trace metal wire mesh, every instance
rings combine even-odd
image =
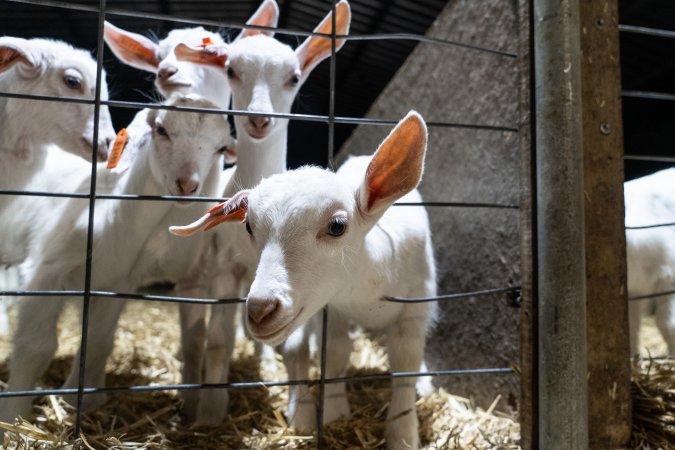
[[[655,28],[623,24],[619,24],[619,31],[624,34],[636,34],[671,39],[675,39],[675,31]],[[626,89],[622,91],[622,98],[635,98],[648,100],[665,101],[675,101],[675,95],[670,93]],[[675,157],[670,156],[640,155],[625,154],[623,159],[631,161],[641,161],[665,163],[675,163]],[[667,290],[641,295],[628,296],[628,301],[634,301],[650,299],[666,299],[670,296],[675,295],[675,290]],[[658,228],[675,226],[675,222],[665,222],[635,226],[625,226],[625,230],[644,230]]]
[[[85,274],[82,290],[0,290],[0,296],[83,297],[83,305],[78,387],[74,389],[53,389],[0,392],[0,397],[77,394],[77,414],[74,434],[79,436],[82,422],[82,404],[84,395],[130,391],[159,391],[215,388],[242,389],[279,386],[319,385],[319,406],[317,410],[318,437],[317,446],[323,447],[323,408],[325,385],[360,380],[453,376],[468,374],[497,374],[514,372],[513,367],[496,367],[418,372],[405,372],[333,378],[326,378],[327,307],[323,311],[323,316],[319,379],[244,382],[212,384],[181,384],[153,386],[85,387],[85,369],[87,357],[87,335],[90,324],[89,309],[91,297],[101,297],[114,301],[126,299],[209,305],[240,303],[245,302],[245,298],[212,299],[166,296],[92,290],[91,282],[93,258],[93,236],[96,200],[153,201],[175,201],[183,198],[171,196],[96,194],[96,147],[92,151],[91,180],[88,193],[49,192],[11,189],[0,189],[0,195],[15,196],[36,196],[89,199]],[[518,54],[453,41],[406,33],[396,33],[340,36],[335,34],[335,11],[338,0],[332,0],[332,33],[327,35],[284,28],[270,29],[275,31],[297,36],[319,35],[331,38],[329,109],[328,115],[257,113],[239,110],[194,108],[170,106],[160,104],[101,99],[101,86],[103,63],[103,27],[106,16],[113,15],[170,21],[179,24],[214,26],[235,29],[251,28],[266,30],[270,28],[229,23],[215,20],[192,19],[169,15],[109,8],[104,0],[99,0],[98,6],[47,0],[4,0],[10,3],[23,3],[96,13],[98,22],[96,91],[94,100],[0,92],[0,97],[36,100],[50,102],[65,102],[93,104],[95,111],[93,143],[98,141],[99,110],[101,106],[137,109],[149,108],[190,112],[250,116],[262,115],[300,121],[325,123],[328,127],[327,155],[330,166],[335,167],[335,124],[359,124],[373,126],[389,126],[397,124],[397,120],[381,118],[340,117],[335,112],[336,40],[358,41],[373,40],[411,40],[430,45],[455,46],[478,52],[489,53],[501,58],[514,59]],[[453,301],[489,295],[504,295],[511,306],[518,306],[520,301],[520,286],[506,286],[475,291],[450,293],[427,298],[411,298],[389,297],[382,301],[403,302]],[[512,204],[430,201],[418,203],[398,203],[394,205],[454,208],[491,208],[501,210],[518,210],[520,205]],[[458,128],[499,132],[518,132],[518,126],[474,123],[442,122],[426,122],[429,127]],[[219,202],[227,199],[218,197],[197,197],[190,200],[200,202]]]

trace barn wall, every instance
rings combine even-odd
[[[416,109],[429,121],[487,124],[516,127],[518,120],[518,73],[516,59],[462,48],[420,43],[368,112],[367,117],[398,119],[410,109]],[[439,293],[519,285],[519,217],[518,210],[465,208],[427,208],[432,222],[436,258],[439,271]],[[519,141],[517,133],[509,132],[433,127],[429,131],[429,144],[425,176],[420,188],[427,201],[481,202],[519,204]],[[519,362],[519,310],[508,306],[504,294],[442,303],[438,323],[428,340],[428,358],[431,369],[455,369],[511,366]],[[515,52],[518,44],[517,2],[451,0],[428,32],[428,36]],[[517,374],[465,376],[438,378],[434,382],[445,386],[453,393],[472,396],[482,406],[487,406],[500,393],[511,407],[515,407],[519,391]],[[359,126],[342,148],[342,154],[370,154],[389,131],[389,127]]]

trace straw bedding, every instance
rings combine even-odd
[[[113,394],[103,407],[84,416],[81,436],[73,436],[74,409],[56,396],[45,397],[35,407],[35,416],[32,420],[0,425],[11,432],[5,433],[5,448],[86,449],[308,449],[317,447],[315,437],[299,435],[287,426],[283,413],[286,397],[285,388],[262,388],[231,390],[229,413],[226,423],[219,427],[192,428],[182,423],[180,415],[180,400],[175,391]],[[107,368],[107,384],[113,386],[180,383],[179,341],[176,306],[156,303],[130,302],[116,334],[115,350]],[[500,412],[500,397],[484,410],[472,404],[471,400],[453,396],[440,388],[417,402],[423,449],[519,449],[519,427],[515,418]],[[387,403],[390,394],[389,381],[349,382],[349,400],[353,413],[350,418],[329,424],[325,430],[326,449],[382,449]],[[59,353],[41,382],[42,387],[58,387],[65,378],[79,341],[79,320],[76,305],[69,305],[61,322]],[[242,338],[237,341],[230,381],[284,380],[287,374],[278,360],[262,367],[254,355],[252,343]],[[358,333],[348,374],[366,374],[386,371],[386,359],[383,347]],[[6,380],[9,342],[0,338],[0,380]],[[315,367],[313,377],[319,373]]]

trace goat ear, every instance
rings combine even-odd
[[[301,77],[301,81],[304,81],[312,70],[322,61],[331,55],[331,38],[319,36],[309,36],[296,50],[296,55],[300,63]],[[335,21],[336,25],[336,35],[347,35],[349,31],[351,19],[351,12],[349,4],[346,0],[342,0],[335,6],[336,17]],[[331,11],[313,31],[316,33],[329,34],[333,33]],[[345,39],[337,39],[335,46],[336,53],[345,44]]]
[[[138,69],[150,72],[155,73],[159,65],[158,52],[159,48],[157,44],[142,35],[130,32],[117,27],[106,21],[104,24],[104,39],[108,46],[118,59],[128,65]]]
[[[211,66],[218,68],[224,68],[227,62],[229,54],[229,47],[222,45],[215,46],[211,45],[200,48],[193,48],[181,43],[174,48],[174,52],[178,60]]]
[[[245,216],[248,209],[248,199],[249,191],[245,190],[239,192],[227,201],[219,204],[213,207],[199,219],[191,224],[184,226],[172,226],[168,229],[172,234],[180,236],[186,236],[191,235],[202,228],[206,231],[224,222],[241,221],[245,220]]]
[[[275,0],[264,0],[263,2],[246,23],[248,25],[271,27],[277,27],[279,12],[279,8]],[[240,39],[260,34],[270,36],[270,37],[274,35],[273,31],[250,29],[243,29],[237,37],[236,39]]]
[[[395,201],[417,187],[422,177],[427,140],[427,129],[423,119],[416,111],[410,111],[397,125],[379,146],[372,159],[367,169],[365,178],[359,190],[359,207],[364,214],[370,216],[380,214]]]
[[[27,41],[25,39],[17,38],[8,38],[0,38],[0,73],[1,73],[9,69],[18,63],[22,63],[32,67],[35,66],[35,62],[33,61],[31,55],[26,51]]]

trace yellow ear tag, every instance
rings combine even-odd
[[[112,169],[116,168],[120,160],[126,144],[128,136],[126,128],[122,128],[118,133],[107,161],[107,168]]]
[[[208,46],[214,45],[210,37],[204,37],[206,38],[202,38],[202,44],[200,45],[202,48],[206,48]]]

